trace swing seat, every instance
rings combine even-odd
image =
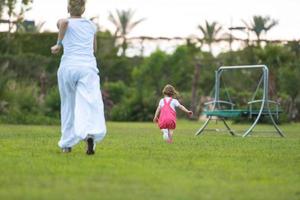
[[[209,117],[209,116],[213,116],[223,118],[230,118],[243,117],[247,117],[250,115],[251,115],[255,116],[259,114],[259,110],[251,110],[253,111],[247,110],[215,110],[211,111],[204,111],[204,114]],[[280,113],[282,113],[282,110],[274,111],[272,110],[270,113],[275,116]],[[262,115],[269,115],[269,111],[267,110],[263,110],[262,113]]]
[[[223,118],[232,118],[244,116],[248,114],[247,110],[238,109],[234,109],[235,104],[231,102],[222,100],[213,100],[215,101],[211,101],[204,104],[207,107],[215,107],[217,104],[218,109],[206,109],[203,113],[207,116],[213,116]],[[230,109],[228,108],[229,106],[230,108]]]
[[[204,111],[204,114],[207,116],[213,116],[223,118],[233,118],[247,116],[249,115],[249,111],[247,110],[213,110],[211,111]]]
[[[266,102],[275,106],[275,109],[269,109],[271,110],[265,109],[264,108],[261,114],[264,116],[264,115],[268,115],[270,114],[276,117],[278,121],[279,117],[279,114],[283,112],[279,107],[280,105],[281,104],[275,101],[269,100],[265,101],[262,99],[259,100],[255,100],[248,102],[249,109],[249,113],[250,117],[259,115],[259,110],[257,109],[253,109],[253,105],[256,104],[260,104],[264,102]]]
[[[253,109],[252,106],[254,104],[261,103],[264,101],[262,100],[256,100],[248,102],[249,108],[250,109],[234,109],[235,104],[231,102],[220,100],[216,101],[211,101],[204,104],[207,106],[212,104],[216,104],[220,105],[221,104],[228,105],[232,108],[230,109],[223,109],[205,110],[204,113],[207,117],[211,116],[223,118],[230,118],[256,116],[260,113],[260,109]],[[282,110],[278,109],[280,104],[278,102],[269,100],[268,103],[274,104],[276,106],[275,110],[270,110],[270,113],[278,118],[279,113],[282,113]],[[269,110],[265,109],[263,109],[261,114],[264,115],[269,115]]]

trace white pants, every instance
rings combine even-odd
[[[78,143],[79,141],[84,140],[89,136],[93,136],[96,142],[102,141],[106,134],[106,129],[102,96],[100,89],[100,83],[98,73],[98,69],[95,67],[77,66],[73,67],[61,65],[58,71],[58,80],[61,103],[61,138],[58,144],[61,148],[71,147]]]

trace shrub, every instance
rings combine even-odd
[[[60,99],[59,92],[57,87],[52,87],[54,88],[51,88],[45,98],[44,109],[44,111],[45,115],[49,117],[53,117],[59,119],[60,113]]]
[[[115,82],[108,82],[104,83],[103,88],[108,94],[108,98],[114,103],[112,104],[118,104],[122,99],[128,92],[128,88],[126,86],[123,81],[119,81]]]

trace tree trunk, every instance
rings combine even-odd
[[[194,75],[192,83],[192,90],[191,105],[191,109],[195,115],[196,117],[197,115],[197,107],[196,109],[197,105],[197,89],[200,76],[200,70],[201,66],[198,62],[197,64],[196,62],[194,70]]]
[[[269,95],[270,99],[276,95],[276,75],[275,77],[274,73],[270,72],[269,77]]]
[[[296,99],[295,99],[291,97],[291,98],[288,111],[288,119],[291,121],[295,121],[297,119],[298,109],[297,111]]]
[[[261,42],[260,35],[257,35],[257,46],[260,47],[261,47]]]
[[[212,45],[213,44],[209,43],[209,51],[212,55]]]
[[[140,43],[141,47],[140,56],[143,57],[144,53],[144,39],[142,38]]]
[[[40,75],[39,80],[40,78],[40,91],[39,102],[40,104],[44,103],[47,90],[46,85],[47,87],[47,77],[46,72],[42,72]]]
[[[125,58],[126,54],[127,46],[128,46],[126,37],[123,37],[122,48],[122,56],[124,56]]]

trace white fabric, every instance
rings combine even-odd
[[[62,135],[58,145],[62,148],[71,147],[80,141],[86,139],[88,135],[93,135],[96,142],[97,142],[102,140],[106,134],[106,129],[103,104],[100,88],[99,77],[96,70],[91,68],[63,66],[60,66],[58,73],[58,79],[61,102],[61,129]]]
[[[161,129],[161,130],[163,133],[163,139],[166,141],[170,140],[169,139],[169,133],[168,135],[169,130],[167,129]]]
[[[177,99],[172,99],[171,104],[170,105],[173,110],[176,111],[176,107],[180,106],[181,105]],[[164,105],[164,99],[166,99],[166,102],[169,102],[170,98],[171,97],[167,97],[163,98],[162,98],[159,103],[160,108],[162,108]]]
[[[94,38],[96,31],[96,26],[89,20],[82,18],[72,18],[68,19],[68,27],[63,40],[62,42],[64,49],[64,54],[62,58],[62,61],[70,61],[70,58],[74,59],[74,58],[82,60],[93,60],[94,58],[94,50],[93,46],[94,42]]]
[[[102,96],[100,89],[100,83],[96,60],[93,54],[93,46],[94,36],[96,29],[89,20],[83,19],[69,19],[68,29],[63,40],[64,52],[58,72],[58,80],[61,103],[61,138],[58,144],[61,148],[72,147],[80,141],[86,139],[88,135],[93,137],[96,143],[100,141],[106,136],[106,129]]]

